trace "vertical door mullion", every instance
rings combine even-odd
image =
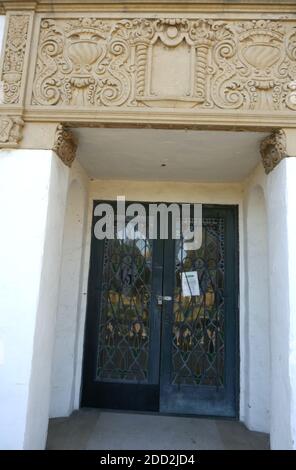
[[[172,348],[173,334],[172,329],[174,310],[174,294],[175,272],[175,241],[171,239],[164,241],[164,266],[163,295],[173,298],[170,301],[164,300],[163,305],[163,309],[161,335],[160,384],[160,393],[161,397],[160,404],[160,412],[161,410],[161,402],[166,400],[166,385],[170,384],[171,380],[172,362]]]
[[[159,384],[160,353],[161,329],[162,306],[157,304],[157,297],[162,295],[163,271],[163,241],[158,239],[153,241],[152,279],[151,294],[150,317],[150,335],[149,358],[149,383],[154,384]]]
[[[225,355],[224,359],[225,363],[225,381],[227,385],[228,395],[228,399],[237,402],[236,391],[238,388],[237,380],[238,374],[233,372],[238,372],[238,363],[237,356],[238,347],[237,343],[238,333],[238,321],[232,321],[238,318],[237,295],[238,291],[237,278],[238,280],[237,239],[237,228],[236,224],[237,218],[234,211],[226,211],[225,216],[225,259],[228,261],[225,264],[225,325]]]

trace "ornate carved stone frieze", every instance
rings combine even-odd
[[[260,150],[262,158],[263,165],[265,169],[266,174],[270,173],[274,168],[275,166],[279,164],[282,159],[288,156],[286,152],[286,136],[284,130],[278,130],[273,133],[261,142]]]
[[[24,121],[20,117],[0,115],[0,148],[11,147],[16,147],[22,138],[22,129],[24,125]]]
[[[27,41],[28,39],[28,31],[30,19],[30,15],[12,15],[8,16],[8,26],[4,54],[1,79],[2,83],[1,98],[1,104],[18,104],[20,100],[20,95],[26,48],[28,45]]]
[[[296,111],[296,23],[272,20],[228,20],[175,18],[130,18],[117,20],[101,18],[64,18],[45,18],[41,22],[33,89],[32,104],[38,106],[78,107],[82,108],[125,107],[191,108],[254,111]]]
[[[70,167],[75,159],[77,147],[77,142],[75,137],[70,129],[61,124],[60,123],[57,127],[53,149],[57,154],[64,164]]]

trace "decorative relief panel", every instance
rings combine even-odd
[[[28,31],[30,19],[30,15],[10,15],[8,21],[8,28],[4,53],[4,59],[2,69],[2,74],[1,78],[2,82],[2,103],[9,104],[18,104],[20,100],[20,93],[22,78],[28,35]]]
[[[144,106],[196,108],[240,110],[296,110],[296,26],[289,22],[280,22],[273,20],[231,21],[227,22],[202,19],[126,19],[118,20],[90,18],[62,19],[42,19],[33,89],[32,105],[94,107]]]

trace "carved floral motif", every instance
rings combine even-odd
[[[149,19],[145,18],[116,20],[95,18],[44,19],[41,24],[36,72],[34,80],[32,104],[87,107],[126,106],[189,107],[252,110],[296,110],[295,78],[296,74],[296,29],[290,22],[282,23],[274,20],[230,21],[199,19]]]
[[[22,129],[24,125],[24,121],[19,117],[0,115],[0,147],[12,147],[16,146],[20,141],[22,137]]]
[[[26,49],[29,23],[30,15],[11,15],[9,18],[8,30],[4,55],[4,59],[1,78],[3,82],[2,89],[3,102],[7,104],[18,104],[20,97],[20,91],[25,53]]]
[[[290,91],[287,96],[286,99],[286,106],[292,110],[296,110],[296,80],[295,80],[291,82],[287,85],[287,86]]]
[[[287,157],[286,148],[286,136],[284,130],[278,130],[273,133],[262,141],[260,146],[260,150],[262,158],[263,165],[265,169],[266,174],[270,173],[276,165],[278,165],[283,158]]]

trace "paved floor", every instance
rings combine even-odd
[[[113,412],[90,409],[83,409],[73,413],[69,418],[50,419],[47,444],[47,449],[126,450],[214,450],[225,449],[229,450],[244,449],[248,450],[255,449],[269,449],[268,435],[261,433],[251,432],[241,423],[232,421],[186,417],[180,417],[135,413]]]

